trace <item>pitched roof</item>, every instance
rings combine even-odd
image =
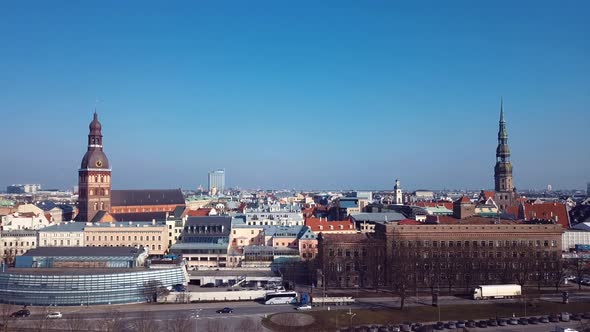
[[[525,220],[539,219],[540,220],[551,220],[562,225],[566,229],[570,228],[569,221],[569,217],[566,205],[561,203],[553,202],[546,203],[539,203],[533,204],[523,203]]]
[[[185,205],[184,197],[180,189],[160,189],[156,190],[111,190],[111,206],[135,206],[158,205]]]
[[[416,202],[415,205],[421,207],[433,207],[431,208],[439,207],[443,207],[450,210],[453,210],[453,202],[443,201],[439,201],[435,202]]]
[[[320,236],[322,243],[350,243],[369,242],[373,242],[373,236],[369,233],[360,233],[342,234],[338,234],[322,233]]]
[[[468,203],[472,203],[470,199],[468,197],[464,196],[463,196],[462,197],[454,202],[454,203],[463,204]]]
[[[208,216],[212,209],[210,208],[200,208],[196,210],[188,210],[186,213],[187,216]]]
[[[398,222],[398,225],[422,225],[422,223],[412,219],[405,219]]]
[[[314,232],[338,231],[342,232],[343,231],[357,231],[355,226],[351,219],[342,220],[334,221],[328,221],[323,218],[310,217],[305,219],[305,225],[309,227]],[[342,228],[339,227],[342,226]]]

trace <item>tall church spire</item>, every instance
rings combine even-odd
[[[501,210],[515,203],[515,197],[512,174],[512,165],[510,159],[510,149],[508,145],[508,137],[503,105],[503,98],[501,98],[500,115],[498,135],[498,143],[496,151],[496,164],[494,170],[495,186],[496,196],[495,200],[498,204]]]

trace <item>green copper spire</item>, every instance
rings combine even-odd
[[[506,123],[504,118],[503,103],[503,98],[501,98],[501,109],[499,125],[498,139],[498,143],[503,145],[507,144],[508,134],[507,135]]]

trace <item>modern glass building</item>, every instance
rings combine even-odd
[[[118,304],[146,302],[154,300],[159,290],[164,287],[170,289],[176,284],[188,284],[188,276],[183,265],[171,268],[151,269],[142,268],[134,269],[91,269],[29,268],[21,268],[9,269],[0,272],[0,302],[11,304],[41,306],[68,306]]]

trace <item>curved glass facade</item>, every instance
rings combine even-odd
[[[31,272],[21,270],[17,272],[8,271],[0,273],[0,302],[23,305],[55,306],[114,304],[145,302],[154,298],[156,292],[156,288],[165,287],[169,288],[175,285],[187,283],[186,272],[182,266],[168,269],[154,269],[115,271],[108,271],[102,270],[91,275],[92,269],[88,269],[88,274],[81,274],[87,271],[73,271],[55,270],[36,271],[33,268]]]

